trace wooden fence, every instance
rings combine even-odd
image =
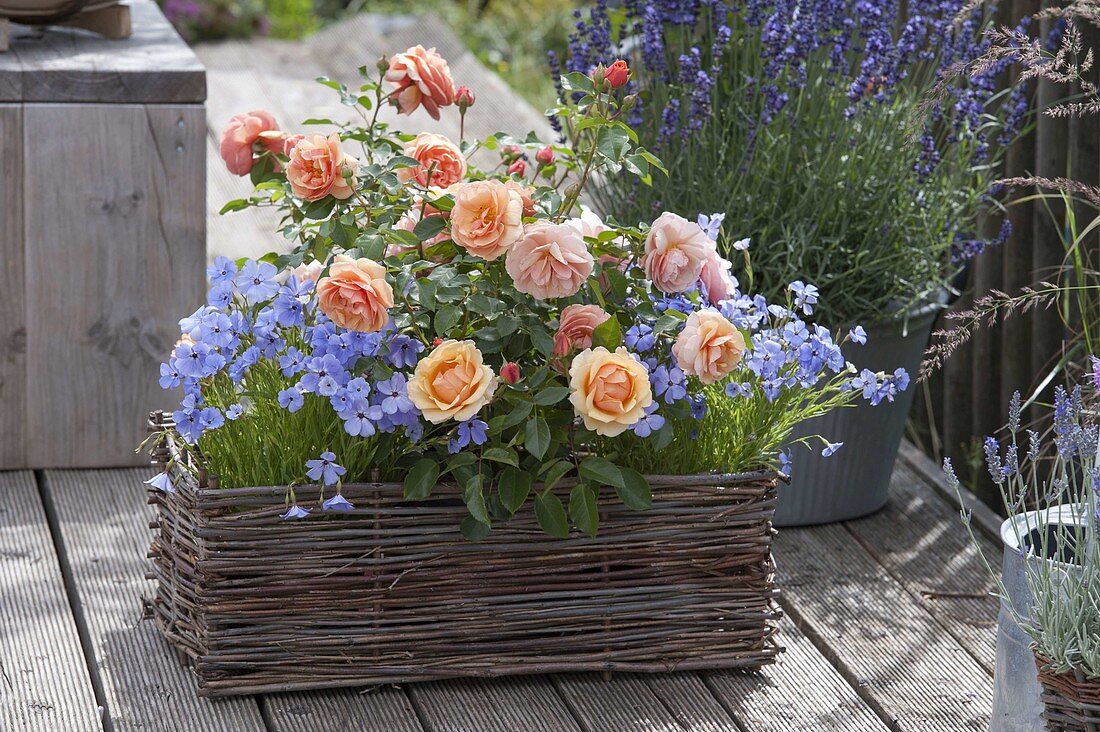
[[[911,437],[938,462],[948,455],[970,484],[988,502],[999,503],[999,496],[980,463],[982,438],[999,432],[1006,422],[1009,398],[1015,389],[1027,394],[1040,385],[1061,357],[1065,328],[1056,309],[1039,309],[1005,319],[994,327],[977,331],[971,341],[953,354],[942,370],[927,382],[919,385],[911,420]],[[1061,212],[1056,205],[1050,212],[1040,203],[1009,205],[1008,212],[1014,232],[1005,246],[988,250],[972,263],[967,289],[953,307],[955,311],[969,308],[976,298],[995,289],[1012,294],[1026,286],[1054,276],[1066,253],[1058,229]],[[1066,176],[1086,183],[1100,184],[1100,122],[1097,118],[1057,119],[1039,115],[1031,132],[1016,142],[1008,152],[1005,163],[1005,177],[1035,174],[1046,177]],[[1041,0],[1005,0],[999,13],[1013,22],[1040,9]],[[1033,90],[1037,111],[1065,96],[1066,89],[1041,80]],[[1100,49],[1100,31],[1083,27],[1087,47]],[[1031,409],[1024,417],[1041,424],[1042,409]],[[1056,379],[1041,392],[1042,400],[1049,403]],[[1032,191],[1016,190],[1009,198],[1024,196]],[[1089,74],[1100,83],[1099,69],[1093,68]],[[940,328],[951,323],[941,318]],[[1089,245],[1095,254],[1098,243]],[[989,222],[994,230],[1000,222]]]

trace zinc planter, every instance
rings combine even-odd
[[[542,532],[532,512],[498,525],[479,543],[463,538],[458,525],[467,512],[458,488],[440,484],[425,501],[405,500],[400,483],[343,484],[342,494],[355,508],[339,512],[315,512],[303,520],[283,521],[286,487],[221,488],[204,484],[176,466],[174,492],[149,491],[157,513],[150,555],[157,588],[148,608],[162,634],[195,668],[202,697],[469,677],[576,671],[666,672],[677,669],[757,668],[773,661],[779,650],[773,640],[779,615],[770,546],[777,474],[765,471],[738,475],[652,476],[653,504],[648,511],[632,511],[606,492],[600,499],[601,530],[596,539],[574,533],[560,540]],[[158,461],[184,460],[170,442]]]
[[[804,422],[794,430],[793,439],[821,434],[831,442],[844,442],[843,447],[831,457],[822,457],[820,440],[812,440],[810,451],[800,445],[792,445],[792,481],[780,487],[775,526],[796,526],[832,523],[860,517],[881,509],[888,500],[891,475],[916,389],[914,382],[891,403],[885,402],[873,407],[862,400],[857,406],[835,410],[824,416]],[[844,356],[858,368],[890,373],[899,367],[905,368],[915,380],[936,317],[943,306],[937,301],[912,312],[907,317],[866,327],[869,339],[866,345],[846,344]]]
[[[1053,525],[1074,525],[1077,515],[1070,506],[1020,514],[1004,521],[1001,527],[1001,536],[1004,547],[1002,578],[1007,598],[1002,599],[998,619],[994,696],[990,732],[1031,732],[1044,729],[1043,713],[1044,709],[1043,688],[1036,674],[1036,663],[1032,639],[1015,622],[1012,610],[1023,616],[1033,603],[1027,581],[1027,564],[1052,561],[1037,556],[1029,549],[1021,550],[1019,537],[1026,537],[1031,529]],[[1058,562],[1056,566],[1072,573],[1073,566]],[[1084,727],[1050,727],[1050,729],[1088,729]]]

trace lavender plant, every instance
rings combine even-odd
[[[660,178],[647,188],[622,175],[601,179],[591,194],[600,209],[627,222],[647,218],[656,210],[726,212],[730,228],[755,241],[755,264],[764,294],[775,297],[789,281],[802,276],[819,286],[828,304],[817,316],[825,322],[846,323],[889,315],[934,296],[958,267],[989,243],[976,234],[1002,150],[1023,127],[1029,102],[1026,88],[999,95],[994,82],[1010,61],[991,64],[983,73],[946,86],[938,85],[944,72],[979,56],[988,48],[980,9],[955,22],[962,0],[914,0],[908,3],[835,0],[753,0],[729,3],[718,0],[629,0],[614,10],[602,0],[586,16],[579,13],[565,67],[578,71],[619,56],[636,59],[637,78],[625,91],[637,97],[632,120],[641,140],[671,167],[691,171],[691,182]],[[1003,242],[1010,232],[1006,223],[993,241]],[[941,93],[933,103],[926,102],[933,89]]]
[[[1080,386],[1069,392],[1059,386],[1056,391],[1053,416],[1054,450],[1044,450],[1039,433],[1027,429],[1025,443],[1021,438],[1021,397],[1017,391],[1010,406],[1008,447],[1003,450],[996,438],[988,437],[985,442],[986,465],[995,484],[1000,488],[1006,514],[1016,519],[1012,522],[1018,550],[1035,556],[1023,563],[1032,606],[1016,607],[998,573],[984,555],[973,531],[970,514],[964,510],[963,519],[978,551],[1015,621],[1034,641],[1036,654],[1050,662],[1055,673],[1080,669],[1088,678],[1100,678],[1100,468],[1097,458],[1099,432],[1093,416],[1084,407]],[[960,482],[948,458],[943,465],[948,480],[962,502]],[[1048,453],[1053,454],[1049,463],[1042,457]]]

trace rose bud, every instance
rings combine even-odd
[[[525,162],[521,159],[517,159],[508,167],[507,172],[510,175],[515,175],[520,177],[524,176],[525,170]]]
[[[508,384],[516,384],[521,378],[521,373],[519,365],[514,362],[507,362],[501,369],[500,374],[501,378]]]
[[[523,151],[518,145],[506,145],[501,148],[500,153],[502,159],[509,162],[521,156]]]
[[[606,69],[604,76],[604,80],[609,83],[612,89],[617,89],[625,85],[629,78],[630,74],[630,70],[625,60],[619,59]]]
[[[549,165],[554,162],[555,156],[551,147],[548,145],[539,149],[536,154],[536,160],[542,165]]]
[[[437,347],[443,343],[443,339],[440,337],[435,337],[433,340],[433,347]]]
[[[465,86],[460,86],[455,92],[455,102],[462,112],[475,104],[475,96],[471,90]]]

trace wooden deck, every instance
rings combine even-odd
[[[721,672],[602,676],[573,674],[488,681],[462,680],[360,690],[252,696],[222,700],[197,699],[194,679],[141,613],[141,598],[153,591],[145,576],[151,512],[142,482],[149,470],[0,472],[0,729],[60,732],[151,730],[190,732],[310,731],[437,732],[776,732],[841,730],[847,732],[985,730],[990,712],[996,608],[984,573],[930,462],[907,445],[895,469],[892,500],[885,510],[871,517],[835,526],[780,531],[775,551],[785,613],[779,642],[787,649],[778,663],[758,673]],[[987,531],[995,527],[992,515],[976,512]],[[987,551],[996,553],[996,544],[987,536]]]

